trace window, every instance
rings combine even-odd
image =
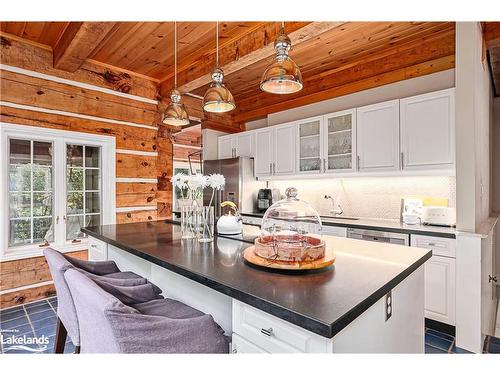
[[[174,161],[173,170],[173,175],[181,173],[187,175],[191,174],[189,164],[190,163]],[[173,211],[180,211],[178,199],[182,197],[181,191],[178,187],[174,187],[173,192]],[[199,163],[192,163],[193,172],[197,173],[201,173],[201,168]]]
[[[63,251],[76,250],[78,245],[86,247],[81,227],[112,223],[115,215],[115,141],[113,137],[79,133],[0,123],[1,127],[2,183],[1,188],[3,198],[0,206],[2,242],[0,252],[1,260],[40,255],[44,247],[51,246]]]

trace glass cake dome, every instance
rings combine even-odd
[[[316,210],[306,202],[297,198],[297,189],[290,187],[285,192],[286,198],[275,203],[268,208],[264,215],[261,226],[261,235],[255,242],[255,250],[256,254],[267,259],[274,258],[272,259],[287,261],[310,261],[324,257],[325,253],[325,245],[321,238],[322,226],[321,218]]]

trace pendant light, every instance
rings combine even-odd
[[[303,86],[301,73],[299,68],[295,62],[289,57],[288,53],[291,47],[291,41],[284,29],[284,23],[282,21],[280,31],[274,43],[274,46],[276,53],[272,63],[267,67],[262,77],[260,85],[261,90],[273,94],[289,94],[297,92],[301,90]]]
[[[223,83],[224,75],[222,69],[219,68],[218,42],[219,38],[219,24],[217,21],[216,26],[216,65],[211,74],[212,82],[205,94],[203,100],[203,109],[208,112],[217,113],[221,113],[231,111],[236,107],[233,96]]]
[[[180,126],[190,125],[190,120],[184,105],[181,100],[181,95],[177,88],[177,31],[176,22],[174,22],[174,87],[170,94],[170,102],[164,114],[162,122],[167,125]]]

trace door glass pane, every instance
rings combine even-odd
[[[31,141],[29,140],[10,139],[9,143],[10,153],[10,164],[31,164]]]
[[[84,169],[82,168],[76,168],[68,167],[67,170],[67,191],[83,191],[83,179]]]
[[[98,169],[86,169],[85,172],[85,189],[88,190],[99,190],[99,188],[100,174]]]
[[[27,218],[31,217],[31,193],[10,193],[9,196],[9,208],[10,206],[9,215],[10,218],[21,218],[19,217]]]
[[[86,192],[85,195],[85,200],[86,198],[85,205],[85,212],[88,213],[99,213],[100,211],[100,199],[99,195],[101,195],[97,192]]]
[[[352,117],[351,113],[346,115],[328,118],[328,169],[333,170],[352,169]]]
[[[31,164],[24,165],[9,165],[9,191],[31,191]]]
[[[9,245],[14,246],[23,245],[31,243],[31,219],[21,219],[19,220],[10,220],[9,237]]]
[[[9,189],[9,246],[14,246],[47,241],[53,241],[53,233],[47,236],[48,230],[53,231],[52,225],[53,203],[53,147],[52,143],[32,140],[9,139],[9,179],[8,183]]]
[[[321,167],[320,151],[321,153],[320,124],[319,120],[307,123],[299,124],[299,171],[319,171]]]
[[[98,168],[99,166],[99,151],[100,151],[98,147],[95,147],[85,146],[85,166],[88,167]]]
[[[46,216],[52,216],[52,193],[33,193],[33,217]]]
[[[83,192],[72,192],[67,194],[67,213],[70,214],[79,214],[83,213],[84,208],[83,205]]]
[[[52,191],[52,166],[43,166],[33,165],[33,191]]]
[[[100,155],[101,149],[97,147],[82,145],[73,145],[67,144],[67,174],[66,178],[67,186],[67,209],[66,236],[67,240],[73,240],[84,236],[80,229],[92,223],[95,225],[100,225],[101,200],[100,181],[101,174],[100,167]]]
[[[43,242],[46,240],[49,242],[53,241],[53,233],[52,218],[33,218],[33,238],[34,242]]]
[[[52,166],[52,144],[47,142],[41,142],[33,141],[33,164],[41,165],[45,165]]]
[[[67,145],[67,165],[70,166],[78,166],[83,167],[83,146],[81,145]]]
[[[332,117],[328,119],[328,132],[335,132],[345,130],[351,130],[352,128],[352,116],[351,114],[347,114],[342,116]]]
[[[78,216],[68,216],[66,224],[67,235],[66,236],[67,240],[71,240],[83,237],[85,235],[81,232],[80,228],[84,226],[84,218],[83,214]]]

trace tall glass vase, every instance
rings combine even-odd
[[[214,206],[204,206],[197,209],[197,237],[199,242],[212,242],[214,237]]]
[[[182,239],[192,239],[196,237],[197,231],[197,216],[198,208],[193,206],[182,206],[181,209],[181,235]]]

